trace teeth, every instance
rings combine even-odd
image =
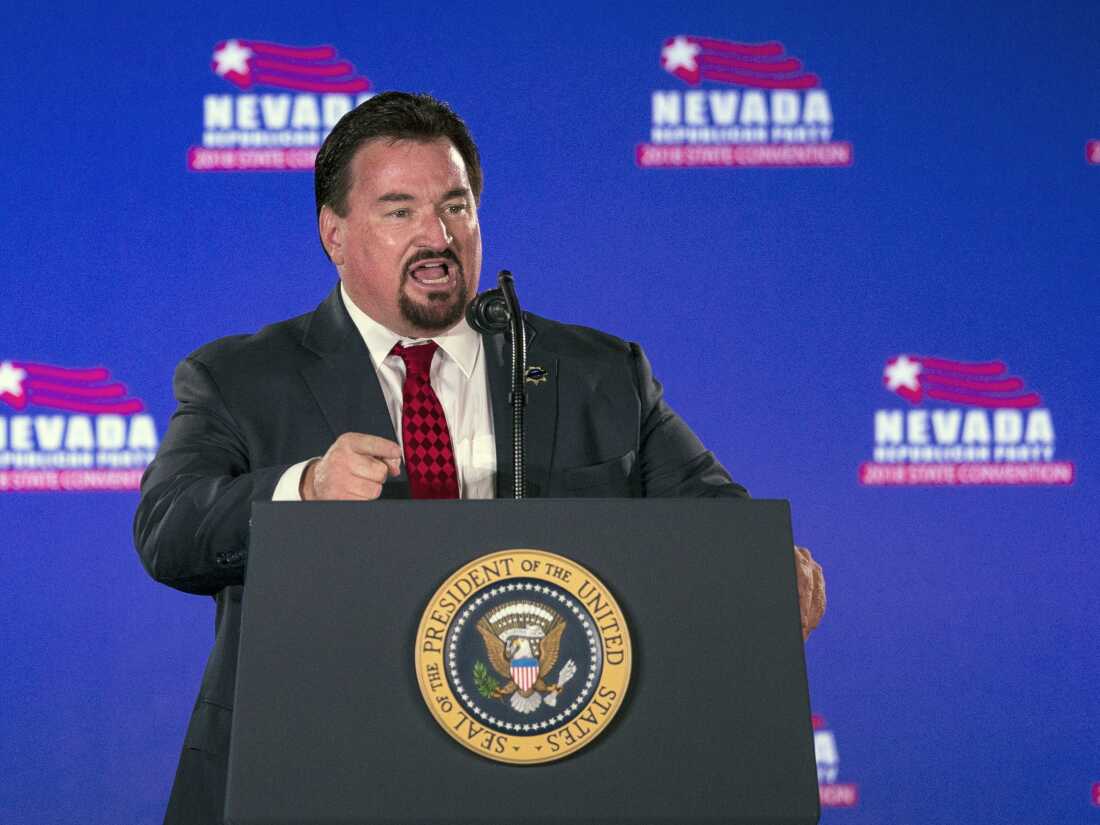
[[[419,282],[428,285],[435,285],[445,283],[449,280],[448,270],[444,267],[439,265],[431,265],[418,268],[414,271],[414,275]],[[425,277],[432,270],[441,272],[441,275],[433,278]]]

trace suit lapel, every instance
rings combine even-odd
[[[536,332],[528,324],[528,365],[542,367],[548,374],[544,383],[526,383],[527,397],[526,414],[527,490],[529,497],[542,497],[547,494],[556,433],[558,393],[558,359],[549,353],[538,349]],[[511,346],[504,334],[483,337],[483,350],[486,354],[497,457],[497,498],[512,497],[514,484],[512,430],[512,408],[508,401],[511,388]]]
[[[362,354],[332,354],[303,369],[302,373],[326,419],[334,438],[346,432],[369,433],[396,441],[392,423],[368,352],[364,349]]]
[[[397,441],[393,426],[369,352],[344,307],[337,287],[315,311],[303,336],[303,346],[320,356],[315,362],[303,368],[301,372],[335,438],[347,432],[366,433]],[[408,498],[407,478],[403,465],[401,475],[386,482],[383,488],[382,498]]]

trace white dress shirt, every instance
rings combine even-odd
[[[405,373],[404,360],[390,352],[397,342],[410,347],[433,339],[438,345],[430,370],[430,382],[444,410],[456,460],[460,497],[466,499],[489,499],[494,497],[497,465],[492,415],[481,335],[472,329],[464,318],[453,329],[429,339],[407,339],[384,327],[357,307],[341,284],[341,299],[368,349],[398,441],[402,441],[401,414]],[[289,468],[280,479],[272,497],[273,501],[298,501],[301,476],[312,458]]]

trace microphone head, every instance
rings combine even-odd
[[[493,334],[506,331],[509,326],[510,316],[504,296],[499,288],[494,288],[486,291],[476,296],[469,304],[466,311],[466,318],[471,327],[482,334]]]

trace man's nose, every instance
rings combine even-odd
[[[439,250],[448,247],[454,239],[441,216],[434,214],[425,214],[420,223],[418,237],[419,245]]]

